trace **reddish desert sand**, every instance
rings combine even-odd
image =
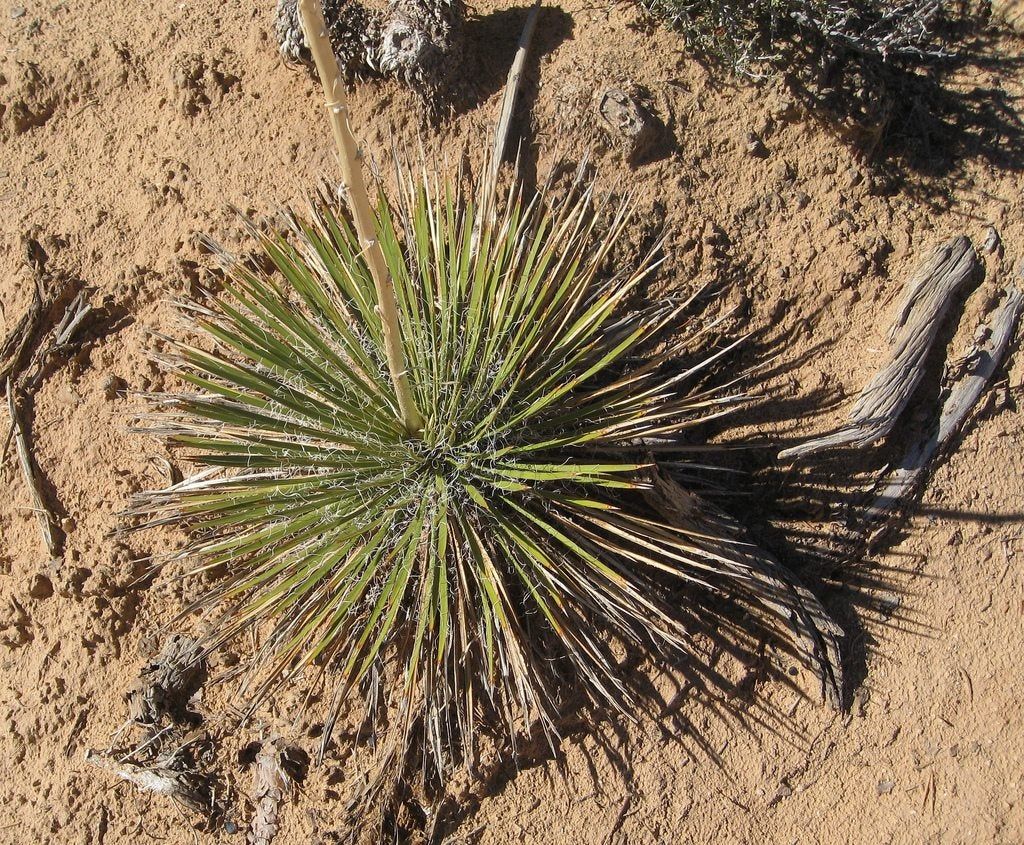
[[[27,412],[35,458],[66,535],[63,557],[51,566],[13,448],[0,472],[0,842],[117,845],[244,841],[251,779],[236,763],[238,748],[287,722],[298,695],[282,695],[245,728],[234,729],[230,687],[209,685],[200,702],[223,782],[235,792],[234,824],[206,830],[190,812],[85,763],[85,749],[106,747],[126,716],[123,694],[154,647],[154,634],[203,584],[165,571],[145,579],[145,559],[182,543],[175,530],[112,537],[132,492],[166,483],[165,447],[130,428],[146,391],[171,386],[147,357],[154,332],[183,332],[170,301],[211,279],[213,262],[197,238],[206,233],[233,249],[247,246],[229,204],[261,214],[293,203],[335,166],[319,90],[305,71],[281,64],[272,33],[273,3],[20,1],[0,8],[0,338],[11,331],[32,300],[33,277],[23,258],[23,237],[35,237],[48,253],[50,270],[81,282],[108,317],[83,350],[45,375]],[[559,764],[543,753],[471,787],[457,786],[438,841],[493,843],[1016,843],[1024,841],[1024,687],[1019,662],[1024,635],[1024,411],[1019,408],[1024,359],[1014,350],[953,452],[936,467],[917,507],[897,535],[855,566],[813,583],[846,630],[847,710],[837,713],[816,699],[814,680],[801,670],[789,686],[755,665],[723,667],[738,684],[730,691],[686,692],[669,668],[643,666],[666,706],[635,723],[568,721]],[[589,150],[601,188],[627,183],[638,195],[637,245],[662,222],[668,234],[665,268],[654,293],[718,280],[736,321],[785,339],[784,362],[763,385],[773,398],[743,420],[748,430],[783,439],[828,430],[880,363],[905,280],[928,249],[962,232],[980,247],[994,227],[1003,246],[983,256],[984,273],[959,300],[940,338],[939,360],[962,349],[1024,255],[1024,69],[1019,62],[978,62],[950,72],[937,134],[876,149],[872,159],[849,124],[813,109],[782,81],[729,80],[694,61],[671,32],[642,29],[632,7],[570,0],[544,12],[530,61],[516,130],[526,137],[525,175],[540,174]],[[351,93],[358,132],[369,149],[384,151],[397,130],[454,168],[467,148],[472,162],[489,135],[525,11],[481,0],[465,70],[466,104],[432,127],[414,95],[396,82],[366,82]],[[910,409],[891,445],[867,455],[791,471],[765,460],[753,468],[756,494],[726,503],[785,557],[798,527],[830,540],[841,532],[838,503],[927,424],[935,390]],[[346,842],[352,831],[342,788],[353,751],[343,739],[283,808],[278,844]],[[633,169],[595,126],[594,97],[609,85],[644,89],[667,132],[664,153]],[[812,480],[823,504],[782,513],[798,482]],[[990,57],[1022,56],[1024,40],[996,34],[983,47]],[[316,719],[301,719],[295,741],[313,751]],[[786,673],[788,659],[768,645],[762,660]],[[426,822],[411,818],[404,837],[421,842]]]

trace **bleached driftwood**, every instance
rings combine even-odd
[[[850,411],[848,424],[831,433],[809,440],[779,452],[779,459],[799,459],[830,449],[841,447],[864,447],[889,435],[925,373],[925,361],[955,294],[975,272],[978,265],[977,257],[969,239],[961,235],[936,248],[908,282],[906,297],[889,335],[891,348],[888,361],[864,388]]]
[[[1024,308],[1024,295],[1019,288],[1009,288],[988,325],[980,325],[970,349],[963,359],[965,366],[963,374],[949,390],[942,405],[937,426],[933,432],[910,448],[898,465],[876,489],[877,493],[861,518],[867,526],[877,523],[898,512],[901,504],[917,490],[932,460],[961,429],[995,371],[1002,361],[1015,334]]]

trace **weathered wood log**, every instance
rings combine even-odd
[[[887,362],[864,388],[850,411],[848,424],[835,431],[781,451],[777,457],[784,460],[804,458],[826,450],[842,447],[865,447],[887,436],[892,430],[924,375],[926,359],[956,293],[977,270],[978,259],[969,239],[961,235],[936,248],[909,280],[905,299],[896,320],[889,333],[890,353]]]
[[[1001,363],[1016,332],[1024,306],[1024,294],[1018,288],[1009,288],[989,324],[980,326],[970,349],[962,360],[967,364],[963,374],[949,390],[942,405],[937,426],[931,433],[910,448],[898,465],[876,489],[874,499],[861,516],[864,526],[868,527],[898,515],[903,504],[918,490],[935,456],[940,453],[963,426],[995,371]],[[883,525],[871,539],[875,542],[887,532],[888,525]]]

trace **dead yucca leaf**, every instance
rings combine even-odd
[[[652,505],[653,475],[643,444],[706,449],[689,435],[696,426],[728,412],[743,396],[706,385],[721,350],[686,368],[676,359],[695,333],[683,331],[665,342],[665,329],[677,326],[689,302],[669,302],[636,311],[625,304],[657,266],[653,253],[631,268],[607,266],[629,216],[629,203],[596,214],[591,190],[579,187],[554,208],[543,194],[527,203],[515,188],[496,202],[490,184],[478,193],[416,180],[399,167],[400,200],[378,199],[375,224],[395,287],[405,359],[422,429],[410,433],[401,422],[371,276],[347,214],[325,199],[315,202],[309,219],[294,217],[288,233],[258,235],[272,273],[231,262],[222,296],[191,311],[210,341],[205,349],[172,341],[166,364],[196,392],[158,397],[155,430],[208,469],[176,486],[143,496],[136,510],[146,524],[184,524],[195,538],[179,555],[227,574],[189,610],[216,608],[217,620],[204,644],[211,649],[251,629],[263,635],[246,694],[251,705],[314,663],[336,672],[327,735],[341,705],[355,690],[382,699],[387,717],[379,722],[380,778],[401,776],[411,761],[442,779],[458,761],[472,761],[481,720],[510,736],[538,725],[552,738],[567,677],[595,702],[630,711],[636,703],[611,651],[613,637],[649,650],[685,651],[689,642],[681,611],[668,600],[667,585],[685,582],[701,594],[727,595],[770,616],[825,615],[810,596],[761,576],[747,545],[711,512],[692,508],[685,520],[670,520]]]

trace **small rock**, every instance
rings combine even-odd
[[[600,98],[598,106],[599,114],[608,129],[620,142],[623,147],[627,162],[632,165],[640,164],[649,157],[657,143],[661,134],[661,123],[640,102],[636,97],[617,89],[608,89]]]
[[[228,669],[237,665],[240,661],[239,656],[233,651],[226,649],[222,649],[213,653],[210,658],[211,665],[217,669]]]
[[[795,178],[795,171],[792,165],[784,159],[775,163],[772,169],[773,178],[776,183],[781,184],[787,184],[792,182]]]
[[[12,19],[18,19],[22,17],[26,14],[26,9],[22,6],[13,6],[10,11],[10,15]]]
[[[902,603],[902,598],[898,594],[891,592],[886,592],[879,595],[877,601],[877,607],[879,611],[885,618],[889,617],[899,609]]]
[[[993,225],[988,225],[985,239],[981,247],[981,251],[985,254],[1002,254],[1002,243],[998,232]]]
[[[791,796],[793,792],[792,788],[783,780],[779,785],[771,799],[769,799],[768,804],[770,806],[774,806],[783,800]]]
[[[745,141],[745,149],[748,155],[758,158],[763,158],[767,156],[769,151],[760,137],[755,132],[748,132]]]
[[[864,687],[860,687],[855,693],[851,705],[851,714],[858,717],[862,717],[866,714],[867,705],[870,699],[870,692]]]
[[[29,596],[35,600],[44,600],[50,598],[54,593],[54,588],[52,583],[48,577],[40,573],[36,573],[32,578],[29,585],[28,592]]]
[[[15,64],[13,73],[8,81],[10,87],[9,91],[5,91],[5,108],[0,110],[0,142],[13,135],[19,135],[46,124],[56,111],[58,100],[53,78],[43,73],[38,66],[30,62],[22,63]],[[45,157],[45,152],[35,160],[40,161]]]
[[[707,221],[702,234],[702,238],[705,244],[712,246],[724,246],[728,244],[729,240],[727,235],[721,227],[711,221]]]
[[[876,786],[876,791],[879,796],[890,794],[893,790],[895,786],[894,782],[889,780],[880,780]]]

